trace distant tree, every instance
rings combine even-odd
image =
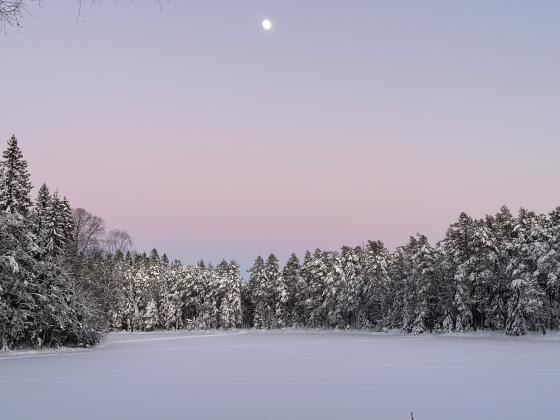
[[[64,251],[67,244],[66,230],[63,204],[58,196],[58,192],[55,192],[52,197],[46,209],[44,230],[45,234],[45,243],[46,251],[50,256],[54,258],[61,255]]]
[[[329,313],[329,323],[334,326],[338,325],[342,327],[353,325],[354,326],[361,326],[367,324],[367,316],[366,289],[364,281],[365,279],[362,264],[363,262],[361,256],[362,252],[361,248],[343,247],[341,253],[336,262],[338,281],[330,281],[329,290],[325,295],[325,297],[332,295],[331,299],[334,297],[337,303],[336,307],[324,301],[325,306],[330,307]]]
[[[253,265],[249,270],[250,276],[248,285],[251,298],[251,303],[254,313],[254,327],[260,329],[269,327],[268,323],[272,310],[269,304],[270,297],[265,286],[265,265],[262,257],[258,255]]]
[[[537,267],[541,245],[539,240],[542,236],[544,218],[521,208],[514,231],[516,235],[513,241],[513,253],[509,267],[511,274],[511,296],[508,303],[508,312],[506,324],[506,333],[510,335],[524,335],[529,328],[533,329],[543,322],[541,310],[543,303],[542,299],[544,294],[538,283],[539,272]]]
[[[152,331],[157,329],[159,325],[159,314],[156,303],[153,299],[148,302],[144,316],[144,329],[148,331]]]
[[[34,212],[37,226],[37,230],[40,231],[45,218],[45,214],[51,198],[49,189],[44,182],[38,190],[37,198],[35,202]]]
[[[389,315],[389,310],[393,303],[391,296],[391,280],[389,274],[390,253],[381,241],[368,241],[365,251],[364,269],[363,270],[364,281],[365,306],[367,309],[368,324],[373,327],[378,327],[382,325],[386,322]]]
[[[107,253],[112,254],[116,254],[120,253],[125,254],[131,250],[133,245],[132,240],[130,236],[127,231],[116,229],[107,233],[106,237],[103,241],[103,247]]]
[[[90,213],[81,207],[73,210],[75,233],[73,243],[75,250],[78,254],[93,254],[101,250],[105,233],[105,223],[103,219]]]
[[[424,235],[416,235],[412,257],[412,261],[413,267],[411,280],[414,284],[414,289],[416,292],[415,301],[415,311],[412,332],[416,334],[424,333],[427,329],[431,333],[437,324],[439,311],[437,295],[439,292],[439,283],[436,252],[430,244]]]
[[[62,233],[63,239],[66,247],[68,248],[72,246],[75,234],[75,225],[74,221],[73,212],[69,202],[66,196],[64,196],[61,203],[61,213]]]
[[[474,238],[476,226],[476,222],[465,213],[461,213],[458,220],[448,228],[442,247],[446,257],[447,273],[450,277],[446,281],[453,283],[455,287],[454,295],[453,308],[448,308],[448,313],[453,312],[455,328],[459,331],[465,331],[473,328],[473,314],[471,309],[473,286],[469,270],[471,266],[470,260],[474,253]]]
[[[287,296],[283,310],[283,324],[286,326],[293,326],[298,324],[298,316],[296,307],[298,290],[301,282],[301,268],[299,260],[296,254],[292,253],[283,269],[282,276]]]
[[[268,300],[267,305],[270,309],[270,316],[268,323],[271,328],[281,328],[286,326],[285,321],[288,315],[287,310],[288,295],[279,265],[279,260],[274,254],[270,254],[265,265],[263,287]]]
[[[303,261],[300,267],[294,294],[294,322],[296,326],[303,327],[307,326],[309,322],[309,314],[310,306],[308,300],[310,297],[310,289],[309,285],[311,264],[313,259],[312,254],[308,251],[306,251]]]
[[[325,284],[329,276],[330,270],[334,262],[334,254],[330,254],[317,248],[309,261],[304,260],[304,265],[302,269],[307,278],[308,290],[309,296],[305,303],[307,307],[306,311],[308,314],[308,326],[319,328],[326,326],[327,316],[323,302],[324,296]]]
[[[224,264],[220,274],[221,297],[219,306],[220,318],[220,328],[229,329],[237,327],[241,322],[242,311],[241,304],[241,278],[238,264],[234,261]]]

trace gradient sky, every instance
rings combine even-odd
[[[547,212],[560,204],[560,1],[400,1],[348,0],[163,1],[162,9],[153,1],[104,0],[93,6],[85,6],[78,22],[76,1],[45,0],[42,7],[32,6],[21,30],[9,29],[0,38],[0,139],[16,133],[28,161],[35,186],[44,182],[68,196],[74,207],[83,207],[106,220],[108,227],[129,230],[139,251],[155,247],[188,264],[198,259],[236,258],[245,270],[257,254],[277,253],[283,261],[291,250],[300,253],[318,246],[329,250],[378,238],[391,247],[406,242],[409,235],[420,231],[436,242],[463,209],[478,218],[504,204]],[[266,34],[259,25],[264,16],[274,21],[274,30]]]

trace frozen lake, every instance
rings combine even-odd
[[[0,354],[0,419],[70,420],[95,419],[143,420],[192,419],[242,419],[247,420],[286,419],[357,419],[408,420],[412,410],[416,420],[505,419],[509,420],[558,419],[560,415],[558,393],[560,389],[560,337],[448,336],[428,336],[372,335],[359,333],[271,332],[263,333],[242,331],[231,333],[195,333],[111,334],[103,344],[94,349],[68,352]]]

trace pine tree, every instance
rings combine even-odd
[[[367,323],[369,327],[379,327],[386,321],[391,303],[389,296],[390,278],[388,273],[389,257],[389,252],[381,241],[369,241],[364,252],[363,273],[364,295],[365,302],[364,305],[367,309]]]
[[[269,316],[270,309],[268,306],[269,297],[264,287],[265,281],[265,265],[262,257],[258,256],[253,265],[249,270],[250,275],[249,284],[249,288],[251,292],[253,309],[254,311],[254,319],[253,321],[255,328],[261,329],[268,328],[267,323]]]
[[[269,317],[267,321],[268,328],[276,328],[283,327],[284,314],[282,312],[282,308],[287,301],[287,296],[279,266],[278,258],[274,254],[270,254],[266,262],[264,272],[264,280],[262,287],[267,298],[266,304]]]
[[[390,277],[389,298],[392,302],[387,319],[387,326],[391,328],[399,328],[402,332],[407,334],[411,333],[414,325],[415,317],[416,293],[413,272],[414,269],[412,259],[413,252],[416,241],[415,237],[411,237],[407,245],[398,247],[391,257],[388,271]]]
[[[347,313],[343,295],[345,287],[345,276],[342,258],[338,256],[334,262],[332,270],[328,270],[323,281],[323,290],[320,310],[324,315],[322,321],[322,325],[317,326],[333,328],[341,328],[345,327],[345,316]],[[318,308],[317,313],[319,312]]]
[[[340,311],[343,315],[346,321],[346,326],[353,325],[358,328],[371,327],[369,320],[371,308],[366,294],[368,290],[367,279],[364,268],[365,262],[363,249],[359,247],[354,248],[348,247],[343,247],[341,253],[340,259],[342,268],[340,285],[341,289],[339,305],[340,305]]]
[[[309,314],[308,325],[314,328],[321,328],[327,325],[327,315],[324,305],[323,307],[324,297],[325,283],[329,276],[334,265],[335,255],[331,253],[324,252],[319,249],[316,249],[308,266],[304,266],[304,271],[308,277],[307,281],[309,286],[309,297],[306,302],[307,308],[307,313]]]
[[[310,303],[309,305],[310,291],[309,283],[310,277],[310,271],[312,263],[312,256],[310,252],[306,251],[303,262],[300,268],[298,280],[295,286],[295,290],[294,297],[295,301],[294,306],[294,321],[297,326],[304,327],[309,325],[310,313]]]
[[[502,206],[499,212],[494,216],[487,216],[485,220],[485,226],[488,230],[491,239],[486,247],[485,258],[483,264],[486,268],[489,274],[487,289],[487,300],[484,313],[486,322],[486,326],[494,330],[504,330],[506,325],[507,313],[506,303],[510,295],[510,280],[508,272],[508,268],[511,258],[511,252],[513,244],[515,221],[510,211],[506,206]]]
[[[223,294],[220,305],[220,327],[227,329],[236,328],[241,322],[242,309],[241,308],[241,280],[239,266],[235,261],[231,261],[225,265],[222,273],[222,280]]]
[[[150,254],[149,258],[152,263],[159,263],[160,261],[160,257],[158,251],[154,247],[150,253]]]
[[[55,192],[52,196],[45,212],[44,231],[44,240],[47,254],[52,258],[55,258],[61,255],[64,251],[68,241],[68,237],[67,226],[65,226],[65,211],[63,202],[58,198],[58,192]]]
[[[8,146],[3,155],[3,160],[0,167],[0,210],[13,213],[18,213],[24,216],[28,215],[31,204],[30,193],[32,188],[30,180],[30,176],[27,169],[27,163],[24,159],[15,136],[12,136],[8,141]]]
[[[61,213],[62,233],[64,245],[67,249],[71,245],[74,239],[75,235],[75,226],[72,208],[71,207],[67,198],[64,196],[61,205]]]
[[[539,272],[537,268],[540,246],[539,240],[542,236],[542,220],[534,213],[521,209],[514,231],[516,235],[513,241],[513,253],[509,268],[512,280],[510,286],[512,294],[508,304],[508,315],[506,323],[506,334],[513,335],[524,335],[528,329],[534,329],[543,323],[541,309],[543,305],[542,298],[544,294],[538,283]]]
[[[287,300],[284,311],[284,325],[289,326],[294,326],[298,324],[300,320],[297,309],[298,290],[302,281],[300,272],[301,268],[299,260],[296,254],[292,253],[283,269],[282,276],[286,288]]]
[[[47,209],[50,204],[51,197],[50,192],[46,184],[43,183],[38,192],[37,198],[35,204],[34,210],[35,216],[35,220],[37,227],[37,231],[41,231],[44,224],[46,215]]]
[[[23,344],[37,344],[34,340],[34,331],[36,331],[35,316],[41,300],[44,296],[42,288],[36,277],[39,268],[38,263],[34,256],[37,246],[32,235],[28,235],[28,227],[23,218],[18,214],[8,213],[0,214],[0,253],[1,257],[0,272],[0,348],[6,349]]]
[[[144,329],[147,331],[151,331],[156,330],[159,326],[159,314],[156,303],[153,299],[148,302],[144,316]]]
[[[439,309],[438,304],[439,280],[437,270],[437,254],[424,235],[418,235],[414,245],[414,249],[412,257],[413,270],[412,273],[413,277],[412,280],[415,284],[414,288],[416,292],[415,317],[411,333],[418,334],[424,333],[427,329],[431,333],[438,322]]]
[[[39,190],[35,204],[33,214],[35,228],[34,230],[37,237],[39,248],[40,246],[40,253],[43,254],[46,252],[47,235],[47,216],[51,202],[51,198],[49,190],[46,184],[44,182]]]
[[[442,245],[442,248],[446,258],[447,272],[449,276],[446,281],[454,283],[455,289],[453,306],[452,310],[455,314],[455,326],[458,331],[465,331],[473,327],[473,314],[471,309],[472,293],[472,285],[469,268],[470,268],[469,261],[474,252],[473,246],[475,231],[475,221],[465,213],[461,213],[457,222],[453,224],[449,227]],[[448,310],[448,314],[452,311]]]

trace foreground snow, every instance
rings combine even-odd
[[[409,419],[412,410],[416,420],[503,419],[558,419],[557,393],[560,388],[560,336],[509,337],[493,335],[410,336],[336,332],[241,332],[112,334],[96,349],[67,351],[0,353],[0,403],[2,419],[130,419],[141,420],[164,419],[384,419]]]

